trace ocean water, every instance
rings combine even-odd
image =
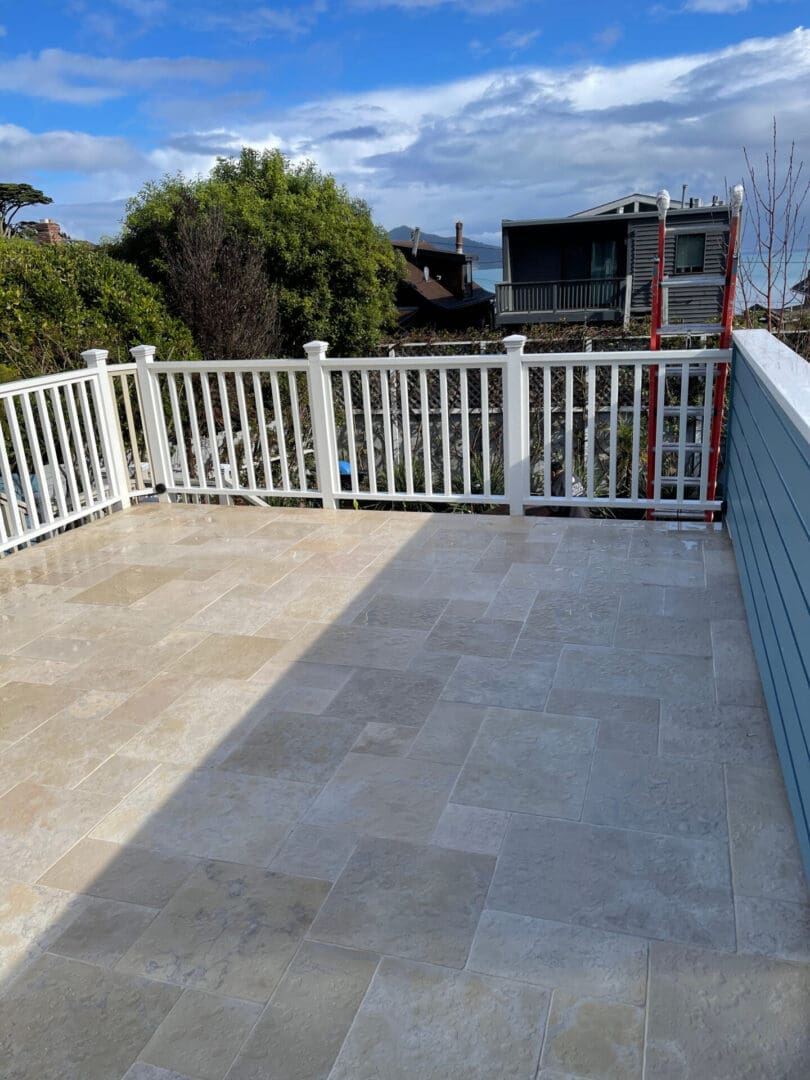
[[[503,280],[503,271],[501,267],[481,269],[473,268],[473,280],[480,286],[494,293],[495,289],[495,285]]]

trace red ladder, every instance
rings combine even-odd
[[[719,334],[721,349],[730,348],[734,309],[743,189],[741,184],[732,188],[729,203],[730,232],[724,274],[685,274],[681,276],[667,276],[665,272],[665,248],[667,236],[699,231],[693,226],[667,228],[666,217],[670,204],[670,196],[666,190],[661,190],[656,197],[659,220],[657,257],[654,263],[652,283],[650,351],[659,351],[663,338],[690,335]],[[715,323],[685,324],[661,323],[664,307],[664,291],[674,286],[715,285],[724,288],[720,322]],[[723,412],[728,374],[728,362],[716,365],[712,402],[712,420],[707,485],[707,500],[714,500],[716,492]],[[656,442],[659,367],[652,364],[649,376],[649,407],[647,473],[647,499],[653,499],[660,456]],[[705,511],[705,521],[713,522],[713,511]],[[647,520],[655,519],[656,511],[648,508]],[[680,376],[680,368],[674,368],[673,374]]]

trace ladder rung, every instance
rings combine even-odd
[[[672,235],[704,233],[729,233],[729,225],[722,222],[703,222],[690,225],[684,225],[666,226],[666,236]]]
[[[720,323],[702,324],[686,324],[666,324],[661,326],[658,330],[659,336],[711,335],[721,334],[725,328]]]
[[[676,452],[680,450],[679,442],[664,442],[660,444],[660,450],[667,452]],[[702,443],[685,443],[683,448],[685,452],[696,452],[702,450]]]
[[[680,406],[665,406],[662,411],[662,416],[679,416],[681,412]],[[704,412],[704,406],[687,406],[685,411],[688,416],[702,416]]]
[[[665,487],[673,487],[677,485],[679,481],[677,477],[659,477],[658,479],[661,485]],[[699,487],[701,482],[699,478],[694,478],[684,477],[682,480],[684,487]]]
[[[683,274],[685,275],[667,276],[662,278],[660,284],[663,286],[673,287],[678,286],[706,286],[710,285],[724,287],[726,283],[725,275],[721,274]]]

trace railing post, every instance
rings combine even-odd
[[[504,434],[504,471],[505,493],[509,501],[510,515],[521,517],[524,513],[524,500],[529,494],[529,454],[527,381],[523,363],[523,351],[527,338],[523,335],[516,334],[503,338],[507,356],[505,379]]]
[[[308,382],[311,410],[314,445],[318,483],[321,493],[323,508],[332,509],[336,507],[335,493],[338,489],[336,470],[337,460],[337,453],[332,436],[333,419],[331,415],[330,398],[327,394],[327,384],[328,372],[324,370],[328,346],[327,342],[315,340],[303,345],[308,359]],[[357,477],[352,477],[353,484],[357,482]]]
[[[163,409],[155,379],[150,369],[156,352],[155,347],[147,345],[138,345],[129,350],[136,364],[136,374],[142,406],[142,414],[146,431],[146,438],[151,465],[153,485],[160,498],[170,501],[165,489],[172,483],[171,461],[167,439],[164,435],[165,425],[158,411]]]
[[[80,354],[88,369],[95,372],[103,443],[110,482],[113,492],[119,499],[122,509],[130,505],[130,489],[128,472],[120,438],[118,437],[119,427],[116,406],[107,365],[108,350],[92,349],[84,351]]]
[[[623,328],[625,329],[629,326],[631,315],[632,287],[632,274],[628,273],[625,277],[624,282],[624,298],[623,321]]]

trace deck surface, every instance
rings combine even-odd
[[[9,1080],[578,1080],[806,1080],[810,1049],[810,908],[750,642],[731,548],[726,534],[642,523],[367,512],[149,505],[120,513],[0,561],[0,1072]]]

